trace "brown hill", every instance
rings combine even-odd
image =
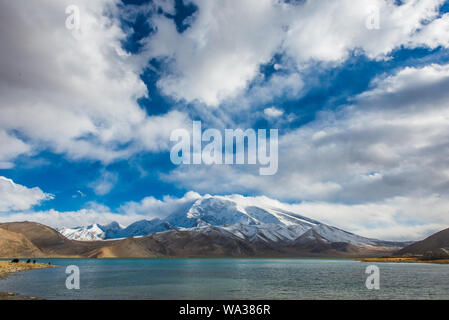
[[[449,228],[436,233],[421,241],[416,242],[410,245],[403,248],[395,253],[395,255],[402,256],[421,256],[425,255],[431,258],[433,251],[437,255],[442,255],[446,251],[441,249],[449,249]]]
[[[0,256],[11,258],[23,250],[21,256],[28,257],[77,257],[100,258],[144,258],[167,257],[214,257],[255,256],[258,251],[245,241],[229,233],[225,234],[217,230],[213,230],[207,233],[186,231],[171,231],[145,237],[108,241],[81,241],[69,240],[52,228],[38,223],[28,222],[0,223],[0,229],[3,233],[8,234],[9,238],[0,235]],[[10,240],[13,236],[26,244],[14,250],[6,250]]]
[[[291,245],[260,242],[254,243],[246,241],[223,229],[212,227],[202,231],[196,230],[183,231],[175,230],[159,233],[144,237],[107,241],[81,241],[69,240],[55,230],[42,224],[31,222],[0,223],[0,256],[9,258],[22,257],[50,257],[54,258],[67,257],[92,258],[146,258],[169,257],[230,257],[342,257],[375,256],[389,254],[393,248],[387,248],[376,246],[357,246],[346,243],[329,243],[317,237],[317,241],[299,241]]]
[[[151,258],[162,257],[153,251],[151,247],[147,246],[136,239],[130,238],[126,239],[104,243],[104,246],[96,250],[89,255],[90,258]]]
[[[130,238],[111,242],[106,246],[94,253],[93,256],[100,258],[129,258],[127,257],[140,258],[175,257],[244,257],[262,255],[267,253],[263,250],[258,250],[254,246],[230,233],[226,234],[219,230],[213,229],[206,233],[195,231],[179,231],[175,230],[156,234],[149,236],[138,238]]]
[[[42,257],[43,253],[31,242],[24,236],[22,234],[8,231],[0,228],[0,257],[7,258],[41,257]]]
[[[69,240],[55,230],[47,226],[38,223],[30,222],[15,222],[11,223],[4,223],[0,224],[0,230],[7,231],[15,234],[20,235],[28,241],[40,251],[34,254],[31,252],[22,255],[30,258],[35,257],[85,257],[89,255],[89,253],[105,245],[101,242],[85,242]],[[0,251],[0,256],[7,256],[4,252]],[[0,244],[4,243],[5,239],[0,238]]]
[[[29,240],[39,247],[52,247],[65,244],[67,239],[55,230],[47,226],[38,223],[30,222],[14,222],[12,223],[4,223],[0,224],[0,228],[13,232],[23,234]]]

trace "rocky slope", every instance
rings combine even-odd
[[[413,256],[420,257],[427,260],[442,259],[449,259],[449,228],[436,233],[421,241],[416,242],[401,249],[394,254],[396,256]]]

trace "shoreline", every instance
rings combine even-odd
[[[371,262],[390,263],[421,263],[442,264],[449,264],[449,259],[425,260],[415,257],[393,257],[389,258],[362,258],[356,259],[362,262]]]
[[[18,272],[39,269],[62,267],[59,265],[49,265],[45,263],[37,263],[35,264],[22,262],[16,263],[12,263],[9,261],[0,261],[0,282],[9,276]],[[422,260],[418,257],[409,257],[403,258],[399,257],[391,258],[393,257],[385,258],[374,257],[370,258],[351,258],[347,259],[325,258],[321,259],[328,260],[349,260],[368,263],[394,263],[422,263],[445,264],[449,264],[449,259],[441,260]],[[0,302],[6,300],[45,300],[45,298],[34,296],[27,296],[17,292],[0,292]],[[4,290],[11,290],[8,285]],[[316,258],[299,258],[303,260]],[[87,259],[90,260],[102,260],[104,259]],[[116,260],[114,259],[106,258],[105,260]],[[147,260],[155,260],[154,258]],[[12,289],[14,291],[14,285]]]
[[[40,269],[52,267],[54,266],[42,263],[34,263],[36,264],[23,262],[13,263],[9,261],[0,261],[0,279],[1,279],[13,273],[23,271],[36,269]]]
[[[67,256],[69,257],[54,257],[36,258],[36,260],[103,260],[178,260],[184,259],[201,260],[278,260],[276,259],[283,260],[356,260],[362,259],[358,257],[320,257],[322,256],[314,257],[300,257],[278,256],[256,257],[219,257],[183,256],[177,256],[155,257],[88,257],[78,257],[80,256],[73,257]],[[9,261],[12,259],[4,258],[0,258],[0,262],[8,260]]]
[[[9,261],[0,261],[0,281],[6,278],[12,274],[23,271],[38,269],[50,268],[55,266],[42,263],[29,263],[23,262],[13,263]],[[0,301],[3,300],[42,300],[41,298],[35,297],[31,297],[23,296],[17,293],[13,292],[0,292]]]

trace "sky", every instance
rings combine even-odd
[[[222,195],[240,194],[264,203],[285,207],[298,213],[361,235],[389,240],[418,240],[449,225],[449,2],[440,0],[283,0],[157,0],[153,1],[121,0],[0,1],[0,221],[36,220],[58,228],[117,221],[126,225],[136,220],[167,216],[176,207],[205,194]],[[181,128],[191,130],[193,121],[201,121],[203,129],[279,129],[278,172],[274,175],[261,177],[257,168],[250,165],[175,165],[170,161],[171,131]]]

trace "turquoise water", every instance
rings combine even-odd
[[[15,292],[28,296],[36,296],[48,299],[449,299],[449,265],[421,264],[380,263],[376,264],[380,269],[380,290],[372,291],[365,288],[366,277],[365,268],[371,264],[349,260],[342,260],[226,259],[74,259],[52,259],[52,264],[61,266],[76,265],[80,268],[81,290],[67,290],[65,284],[66,278],[65,267],[50,268],[17,273],[0,282],[0,292]],[[39,260],[45,263],[49,260]]]

